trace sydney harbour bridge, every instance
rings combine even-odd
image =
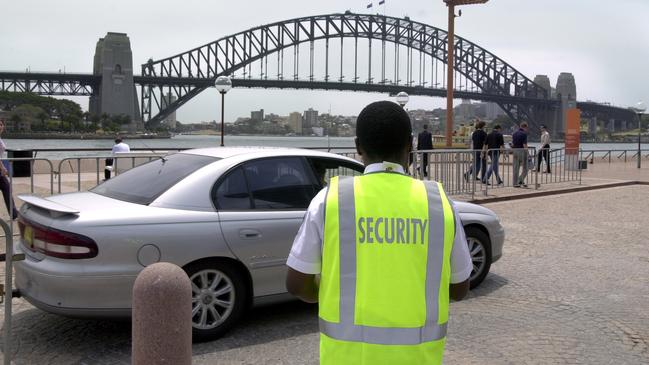
[[[233,88],[296,89],[358,91],[395,94],[402,91],[412,95],[446,97],[447,31],[405,18],[347,12],[343,14],[318,15],[286,20],[249,29],[170,57],[158,60],[150,59],[143,64],[139,75],[135,74],[128,37],[121,33],[109,33],[97,43],[93,74],[0,72],[0,91],[31,92],[43,95],[67,95],[90,96],[90,111],[96,113],[125,114],[144,122],[148,128],[155,128],[166,117],[201,92],[214,85],[214,79],[223,75],[232,77]],[[553,89],[547,76],[539,75],[531,79],[488,50],[462,37],[456,37],[454,48],[454,93],[456,98],[494,102],[515,122],[528,121],[534,131],[541,124],[548,124],[552,132],[563,131],[565,109],[578,107],[584,118],[603,120],[609,129],[622,129],[637,117],[632,110],[598,103],[577,101],[575,81],[571,74],[562,73]]]

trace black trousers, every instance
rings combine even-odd
[[[10,207],[13,208],[10,215],[12,219],[17,218],[18,212],[15,206],[15,203],[11,194],[11,188],[9,180],[6,176],[0,176],[0,189],[2,193],[7,210],[7,212],[10,212]]]
[[[421,169],[423,176],[428,176],[428,153],[422,153],[422,164]]]
[[[547,173],[551,173],[549,158],[549,148],[550,148],[549,144],[545,144],[541,149],[537,155],[537,166],[536,171],[540,173],[542,159],[545,159],[546,165],[546,169]]]
[[[106,180],[110,179],[111,175],[111,170],[105,168],[104,173],[105,177],[105,181]],[[112,166],[113,164],[113,159],[111,158],[106,158],[105,161],[105,166]]]

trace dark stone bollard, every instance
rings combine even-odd
[[[132,331],[132,365],[156,365],[161,364],[190,365],[192,361],[192,336],[191,303],[192,295],[191,284],[187,275],[181,268],[170,263],[155,263],[145,268],[137,277],[133,288]]]

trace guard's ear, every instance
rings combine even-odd
[[[359,141],[357,136],[354,140],[356,148],[358,155],[363,156],[364,154],[361,147],[360,146]]]

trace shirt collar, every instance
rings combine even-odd
[[[394,172],[404,174],[406,173],[403,168],[400,164],[384,161],[380,163],[374,163],[366,166],[363,174],[386,171],[389,172]]]

